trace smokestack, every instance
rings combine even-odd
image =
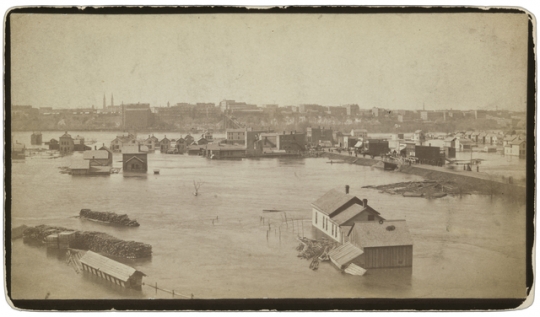
[[[367,207],[368,203],[368,200],[367,199],[363,199],[363,206],[366,207]]]
[[[348,194],[349,194],[349,191],[350,187],[351,186],[347,185],[345,187],[345,193]]]
[[[94,146],[94,149],[97,150],[97,146]]]

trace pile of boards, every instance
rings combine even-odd
[[[89,209],[81,209],[80,213],[80,217],[83,217],[89,219],[112,224],[125,226],[130,227],[138,227],[141,225],[135,220],[131,220],[126,214],[120,215],[113,212],[107,212],[93,211]]]
[[[46,240],[47,236],[56,235],[67,231],[74,232],[74,237],[69,242],[69,247],[77,249],[90,250],[94,252],[107,254],[108,255],[126,258],[145,258],[150,257],[152,253],[152,249],[151,245],[133,241],[125,241],[101,232],[97,232],[77,231],[65,228],[42,225],[34,227],[28,227],[23,234],[23,239],[28,242],[33,241],[41,242]]]

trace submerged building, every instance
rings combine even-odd
[[[142,285],[142,280],[145,275],[143,272],[139,271],[134,268],[100,255],[91,251],[87,251],[79,260],[84,271],[88,272],[117,285],[128,288],[140,289]]]
[[[312,208],[312,226],[330,238],[340,243],[347,242],[349,232],[355,221],[370,221],[377,222],[385,219],[375,210],[368,205],[368,200],[359,198],[353,195],[349,194],[349,186],[346,186],[343,192],[333,189],[328,192],[311,204]]]

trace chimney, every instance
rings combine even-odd
[[[94,149],[97,150],[97,146],[94,146]]]
[[[348,194],[349,194],[349,190],[350,186],[348,185],[346,185],[345,188],[345,193]]]
[[[368,200],[367,199],[363,199],[363,206],[366,207],[367,207],[368,203]]]

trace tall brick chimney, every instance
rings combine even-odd
[[[366,207],[367,207],[368,203],[368,200],[367,199],[363,199],[363,206]]]
[[[347,185],[345,187],[345,193],[348,194],[349,194],[349,191],[350,187],[351,186]]]

